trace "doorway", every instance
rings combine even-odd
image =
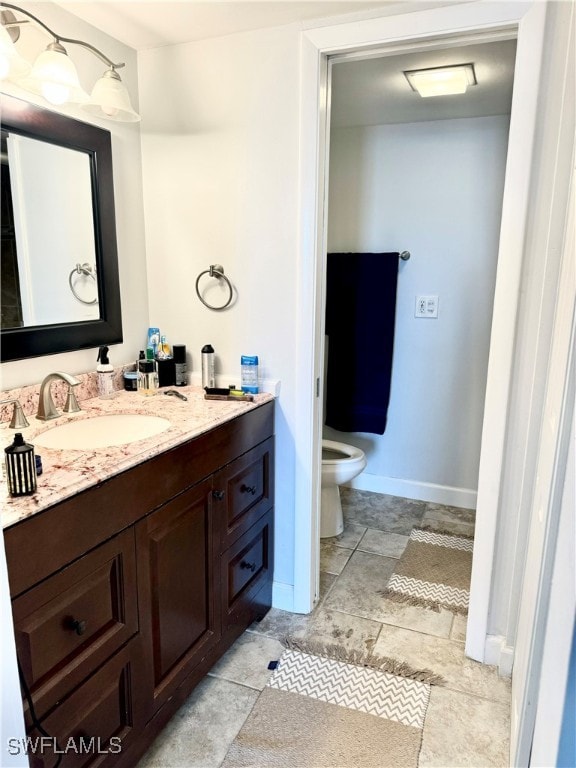
[[[518,37],[519,46],[514,77],[518,87],[513,100],[500,249],[507,257],[500,261],[497,275],[493,323],[499,330],[491,339],[479,477],[478,507],[484,522],[477,532],[473,573],[467,652],[473,659],[484,660],[492,579],[486,577],[492,569],[506,419],[510,373],[522,261],[522,245],[526,219],[529,172],[536,111],[536,97],[530,84],[538,80],[541,57],[544,9],[535,6],[477,4],[438,9],[307,31],[303,36],[302,55],[301,229],[300,288],[299,304],[302,310],[297,340],[303,363],[299,373],[301,398],[297,417],[296,438],[300,466],[311,467],[310,473],[303,472],[296,478],[296,509],[295,532],[298,546],[295,558],[294,610],[307,613],[313,605],[318,583],[318,531],[321,418],[318,394],[322,368],[321,309],[324,305],[323,283],[325,239],[327,122],[329,111],[328,57],[344,52],[364,55],[378,47],[389,53],[447,46],[451,42],[477,42]]]
[[[364,451],[369,467],[352,484],[353,488],[385,496],[369,496],[371,513],[380,502],[386,508],[395,496],[403,509],[408,499],[431,504],[412,504],[408,522],[418,508],[433,516],[457,514],[457,506],[468,519],[475,506],[507,147],[516,43],[515,39],[472,45],[452,43],[446,48],[365,58],[339,56],[329,59],[330,140],[328,177],[327,253],[358,254],[350,259],[357,264],[362,254],[405,250],[411,258],[399,261],[394,337],[391,395],[385,434],[343,433],[324,425],[322,438],[350,444]],[[426,100],[410,90],[403,72],[452,65],[472,61],[480,85],[462,94]],[[383,336],[366,329],[375,360],[387,331],[382,325],[382,287],[373,276],[356,285],[347,280],[337,306],[346,315],[348,297],[355,295]],[[435,316],[417,316],[417,296],[434,294]],[[399,522],[387,523],[374,517],[374,527],[407,533]],[[338,376],[338,390],[347,389]]]
[[[391,397],[385,434],[340,433],[325,426],[323,437],[349,443],[365,451],[369,467],[352,484],[359,489],[467,508],[475,507],[483,411],[506,160],[516,42],[511,40],[358,60],[340,56],[330,61],[331,89],[327,253],[377,253],[402,250],[408,258],[399,262]],[[449,66],[472,61],[480,84],[459,95],[425,99],[411,91],[403,72]],[[381,306],[383,287],[373,277],[357,287],[348,283],[338,305],[345,314],[348,292],[357,289],[372,319],[384,336]],[[417,296],[432,296],[436,308],[430,316],[416,311]],[[372,336],[369,346],[377,357],[380,339]]]

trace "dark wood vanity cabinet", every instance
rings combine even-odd
[[[212,481],[206,480],[186,491],[147,517],[136,525],[140,598],[140,603],[143,607],[141,629],[145,644],[152,651],[150,664],[147,670],[147,696],[155,713],[164,703],[172,692],[218,642],[220,638],[220,621],[215,603],[218,592],[215,516],[212,509]]]
[[[30,691],[37,720],[62,752],[62,766],[133,766],[202,677],[252,621],[265,615],[271,604],[273,557],[273,403],[267,403],[5,530],[5,542],[18,656],[23,677]],[[51,768],[57,759],[45,740],[43,754],[30,755],[30,765]],[[25,698],[24,711],[29,736],[39,737]]]

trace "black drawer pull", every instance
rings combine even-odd
[[[69,625],[68,625],[71,630],[75,631],[76,634],[80,636],[83,635],[86,630],[87,622],[83,620],[70,619]]]
[[[256,569],[256,563],[250,563],[246,561],[241,561],[240,566],[241,569],[249,569],[253,574]]]
[[[214,490],[212,493],[213,497],[218,500],[223,500],[225,496],[225,492],[221,490]]]
[[[241,489],[240,487],[241,492],[248,493],[252,494],[250,495],[255,495],[257,491],[257,487],[255,486],[247,486],[246,484],[242,484]]]

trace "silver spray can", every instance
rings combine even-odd
[[[215,388],[215,356],[213,347],[209,344],[203,347],[201,351],[202,381],[202,388]]]

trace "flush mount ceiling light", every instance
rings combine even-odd
[[[404,73],[412,89],[417,92],[423,97],[427,97],[460,94],[465,93],[468,87],[477,84],[473,63],[462,64],[444,67],[438,67],[419,70],[405,71]]]
[[[81,40],[62,37],[58,35],[32,13],[12,4],[0,2],[0,79],[9,79],[24,89],[40,95],[54,105],[78,104],[89,113],[103,118],[126,122],[140,121],[139,116],[132,107],[129,95],[117,71],[126,64],[115,63],[92,45]],[[106,64],[107,68],[103,75],[96,83],[90,96],[82,89],[76,68],[62,43],[81,46],[89,51]],[[20,26],[31,22],[52,36],[52,41],[37,58],[32,67],[17,53],[14,43],[19,39]],[[11,11],[22,14],[27,18],[17,19]]]

